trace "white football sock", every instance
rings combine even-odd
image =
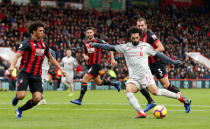
[[[66,82],[63,84],[69,88],[72,87]]]
[[[71,86],[71,93],[74,93],[74,83],[71,83],[70,88]]]
[[[144,112],[140,105],[138,101],[134,95],[133,93],[129,92],[127,93],[126,94],[127,98],[131,106],[139,113],[139,112],[144,113]]]
[[[159,89],[157,93],[157,96],[164,96],[172,98],[179,99],[180,95],[177,94],[172,92],[165,89]]]

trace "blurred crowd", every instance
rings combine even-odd
[[[65,55],[66,48],[71,48],[73,55],[77,60],[79,64],[75,72],[75,79],[79,79],[87,70],[86,63],[82,56],[85,38],[84,31],[86,27],[91,26],[96,28],[96,37],[100,38],[111,44],[121,44],[127,42],[126,33],[129,27],[135,26],[137,17],[143,17],[147,19],[148,26],[160,39],[166,49],[165,54],[171,57],[182,61],[181,65],[177,66],[171,65],[167,65],[168,74],[170,79],[184,79],[188,78],[195,79],[210,79],[210,73],[208,69],[194,61],[185,55],[185,52],[200,52],[209,59],[210,57],[210,47],[209,40],[210,32],[208,27],[209,19],[209,12],[207,7],[200,8],[194,7],[186,9],[182,8],[176,8],[172,6],[168,6],[167,8],[155,7],[148,7],[144,6],[137,8],[131,8],[124,11],[115,11],[111,10],[99,12],[95,9],[86,11],[85,10],[45,7],[23,6],[18,5],[0,4],[0,47],[10,47],[15,51],[16,51],[20,43],[28,37],[27,28],[30,22],[39,20],[46,24],[45,41],[49,44],[50,48],[56,51],[57,60],[60,61]],[[110,57],[107,52],[104,52],[103,62],[102,66],[104,69],[102,77],[110,78],[109,73],[110,68],[116,73],[116,79],[121,80],[126,80],[128,72],[123,55],[115,53],[115,57],[118,63],[117,67],[112,67],[110,64]],[[1,65],[5,71],[8,66]]]

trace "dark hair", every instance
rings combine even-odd
[[[89,30],[93,30],[94,32],[94,28],[92,27],[87,27],[85,30],[85,32]]]
[[[35,31],[39,28],[37,27],[44,27],[44,24],[40,22],[36,22],[32,23],[29,27],[29,33],[33,34],[33,31]]]
[[[141,30],[136,27],[131,27],[128,31],[128,38],[130,38],[131,34],[134,34],[139,33],[140,36],[141,34]]]
[[[144,21],[145,24],[147,24],[146,21],[146,19],[144,18],[138,18],[137,21],[138,22]]]

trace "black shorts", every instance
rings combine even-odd
[[[39,92],[43,93],[42,80],[40,76],[34,76],[30,74],[23,72],[21,72],[18,76],[17,91],[26,91],[29,85],[30,90],[33,94],[35,92]]]
[[[100,72],[101,68],[100,64],[96,64],[88,66],[89,71],[88,69],[88,75],[89,75],[93,78],[97,77],[99,74],[99,70]]]
[[[162,63],[161,63],[155,62],[157,63],[151,64],[149,65],[151,70],[152,74],[156,76],[157,79],[161,79],[168,76],[168,74],[166,70],[166,64]]]

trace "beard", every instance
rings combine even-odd
[[[88,39],[91,40],[92,40],[94,36],[90,35],[92,36],[88,36]]]
[[[137,46],[139,43],[140,42],[132,42],[133,46]]]

